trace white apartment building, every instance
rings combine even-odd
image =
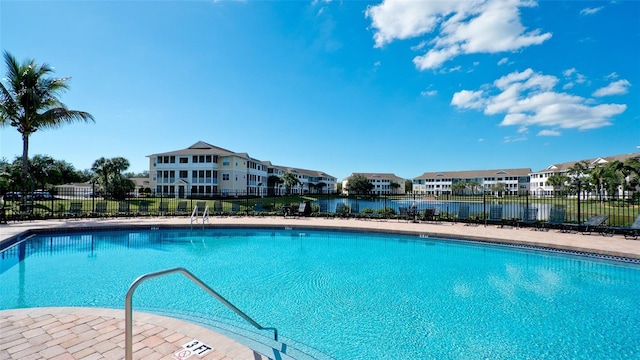
[[[355,176],[363,176],[374,186],[369,194],[378,195],[405,194],[405,184],[404,186],[405,179],[399,177],[394,174],[386,173],[352,173],[349,177],[345,178],[342,183],[342,192],[345,196],[349,194],[348,187],[348,183],[351,178]],[[397,184],[400,186],[392,186],[392,184]]]
[[[337,186],[337,178],[320,171],[288,167],[276,165],[268,164],[268,171],[270,176],[277,176],[281,178],[287,172],[294,174],[298,180],[299,183],[290,189],[291,194],[324,194],[335,193]],[[286,191],[284,184],[280,183],[276,185],[274,191],[275,195],[284,195]]]
[[[249,194],[260,195],[266,191],[267,169],[261,162],[250,157],[245,153],[237,153],[200,141],[185,149],[149,155],[150,163],[150,186],[155,193],[182,198],[189,195],[196,196],[211,196],[215,195],[230,196],[237,196]]]
[[[288,171],[296,170],[305,174],[305,182],[302,188],[298,188],[298,193],[307,193],[311,187],[315,189],[319,179],[327,179],[325,183],[335,189],[335,178],[318,171],[295,169],[280,167],[271,167],[270,162],[263,161],[253,158],[246,153],[238,153],[200,141],[185,149],[149,155],[150,167],[149,173],[150,179],[149,183],[151,190],[158,194],[183,198],[187,196],[262,196],[267,195],[268,177],[273,174],[281,176]],[[273,168],[283,170],[273,172]]]
[[[529,175],[531,172],[531,168],[518,168],[516,169],[480,170],[462,171],[427,172],[412,180],[412,189],[414,193],[439,196],[445,194],[452,194],[454,185],[461,182],[468,184],[462,191],[465,194],[480,194],[493,191],[500,183],[504,188],[503,194],[508,195],[517,195],[529,192]],[[471,185],[476,185],[475,189]]]
[[[542,170],[530,173],[531,183],[531,188],[530,193],[535,196],[553,196],[555,188],[547,183],[547,179],[553,175],[563,175],[568,176],[571,169],[579,162],[586,162],[590,168],[601,166],[613,161],[618,161],[623,162],[627,159],[632,158],[640,159],[640,152],[624,154],[589,159],[555,164],[553,164]]]

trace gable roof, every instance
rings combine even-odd
[[[584,161],[588,163],[592,167],[593,167],[615,161],[624,161],[629,158],[636,158],[640,159],[640,152],[635,152],[637,153],[632,153],[615,155],[602,157],[593,158],[584,160],[565,162],[563,163],[553,164],[542,170],[536,171],[536,173],[543,172],[563,172],[568,170],[571,168],[577,163]]]
[[[458,171],[434,172],[425,172],[420,176],[414,179],[469,179],[491,177],[504,177],[508,176],[515,177],[528,176],[531,172],[531,168],[517,168],[515,169],[502,169],[480,170]]]
[[[248,158],[248,155],[233,152],[233,151],[218,147],[202,141],[199,141],[185,149],[153,154],[147,156],[147,157],[160,156],[171,156],[203,154],[207,154],[223,156],[237,156],[241,157]]]

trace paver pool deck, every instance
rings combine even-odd
[[[124,359],[124,310],[88,308],[28,308],[0,310],[0,359]],[[553,230],[547,232],[513,228],[502,228],[492,225],[466,226],[460,223],[417,223],[393,220],[381,221],[318,218],[246,217],[212,217],[206,227],[227,226],[264,226],[290,228],[324,228],[413,233],[421,236],[470,239],[560,249],[634,259],[640,259],[640,240],[627,240],[622,236],[604,237],[597,234],[563,233]],[[273,354],[261,354],[222,335],[194,324],[171,318],[138,312],[134,312],[133,359],[171,359],[184,345],[195,338],[214,348],[200,359],[243,359],[252,360],[278,358]],[[145,217],[135,218],[65,220],[51,220],[13,223],[0,225],[0,242],[31,229],[78,228],[133,226],[139,227],[190,226],[190,219],[186,217]],[[194,228],[203,227],[199,222]]]

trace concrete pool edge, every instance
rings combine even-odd
[[[212,218],[214,222],[204,225],[206,229],[237,227],[242,228],[254,227],[284,229],[291,228],[346,231],[358,231],[386,233],[394,233],[447,239],[536,248],[542,250],[562,251],[572,253],[599,256],[607,258],[636,261],[640,261],[640,240],[627,240],[621,237],[603,237],[597,234],[589,235],[561,233],[554,231],[543,232],[526,229],[499,228],[493,225],[487,226],[467,226],[462,224],[446,223],[437,224],[388,221],[374,221],[313,218],[284,219],[279,217],[232,217],[230,218]],[[128,219],[96,219],[63,221],[57,220],[3,225],[0,229],[5,230],[0,233],[0,249],[7,248],[33,234],[52,232],[109,230],[133,228],[142,230],[175,229],[197,230],[203,228],[202,224],[191,226],[186,218],[130,218]]]

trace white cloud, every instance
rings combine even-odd
[[[627,106],[623,104],[599,104],[595,100],[552,90],[558,82],[557,77],[536,73],[531,69],[527,69],[521,72],[514,72],[506,75],[494,81],[492,86],[484,85],[478,91],[464,90],[454,93],[451,104],[461,109],[470,109],[481,110],[487,115],[505,114],[500,126],[516,126],[523,128],[534,126],[558,129],[592,129],[610,125],[613,117],[624,112]]]
[[[507,143],[522,141],[528,140],[527,139],[527,138],[523,136],[519,137],[505,136],[504,138],[504,142]]]
[[[425,97],[434,96],[438,94],[438,91],[436,90],[431,90],[427,91],[421,91],[420,95]]]
[[[559,131],[555,130],[540,130],[537,135],[540,136],[560,136],[561,134]]]
[[[624,79],[622,79],[611,83],[607,86],[596,90],[592,95],[598,97],[608,96],[613,95],[622,95],[628,93],[628,89],[631,85],[631,83]]]
[[[396,40],[401,40],[434,34],[428,42],[423,41],[413,49],[429,48],[425,54],[417,56],[412,60],[418,69],[422,70],[438,68],[447,61],[459,55],[478,53],[495,53],[509,51],[515,51],[528,46],[540,44],[551,37],[551,33],[542,33],[538,30],[527,31],[520,20],[520,8],[537,6],[534,0],[473,0],[451,1],[404,1],[384,0],[379,5],[369,6],[364,15],[371,20],[371,26],[374,30],[375,47],[381,47]]]
[[[603,9],[603,6],[599,6],[601,7],[591,8],[585,8],[580,11],[580,15],[591,15],[596,13]]]
[[[572,69],[568,69],[563,71],[563,75],[566,77],[571,77],[571,75],[575,73],[577,70],[574,68],[570,68]]]
[[[452,99],[451,104],[460,108],[473,109],[480,109],[485,106],[485,101],[483,98],[483,91],[471,91],[463,90],[454,94]]]
[[[611,80],[616,79],[620,76],[615,72],[614,72],[610,74],[605,77],[606,79]]]
[[[507,61],[509,61],[507,57],[505,57],[501,59],[497,62],[497,65],[503,65],[505,64],[509,62]]]

